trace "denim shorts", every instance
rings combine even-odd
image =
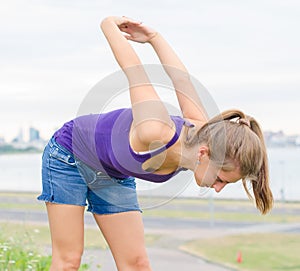
[[[88,205],[88,211],[97,214],[110,214],[131,211],[141,211],[138,204],[135,179],[131,177],[124,179],[118,179],[109,176],[99,171],[93,169],[81,161],[75,158],[71,152],[56,142],[52,137],[44,150],[42,161],[42,194],[36,199],[59,204],[66,204],[84,206]]]

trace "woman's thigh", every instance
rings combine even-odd
[[[100,215],[94,214],[95,219],[105,238],[108,243],[111,250],[117,266],[119,270],[127,270],[128,266],[135,265],[139,265],[144,267],[139,270],[151,270],[148,262],[148,258],[145,246],[143,221],[142,221],[142,214],[138,211],[131,211],[129,212],[124,212],[108,215]]]
[[[56,204],[48,202],[46,203],[49,221],[52,244],[52,251],[53,261],[61,261],[65,260],[76,259],[80,260],[81,256],[83,252],[84,242],[84,211],[85,207],[65,204]]]

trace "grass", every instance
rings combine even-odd
[[[204,220],[209,220],[213,218],[216,221],[228,221],[251,222],[259,222],[264,223],[269,222],[273,223],[276,222],[280,223],[285,222],[287,223],[300,222],[300,216],[283,212],[284,213],[272,213],[263,216],[256,212],[244,212],[243,207],[239,207],[239,211],[233,211],[227,210],[221,211],[215,206],[215,210],[212,214],[208,208],[205,210],[189,210],[189,208],[181,209],[167,209],[161,208],[149,210],[145,210],[144,213],[145,216],[159,217],[178,218],[192,218]],[[298,208],[300,209],[300,205]]]
[[[44,204],[40,204],[36,203],[37,204],[31,203],[33,204],[26,203],[28,204],[18,203],[2,203],[4,202],[0,203],[0,209],[4,209],[24,210],[45,210],[45,208]]]
[[[8,270],[11,271],[25,271],[29,270],[40,271],[48,270],[51,262],[51,257],[46,255],[50,253],[51,241],[50,234],[48,225],[22,223],[2,222],[0,226],[0,271]],[[100,250],[108,249],[108,246],[103,236],[97,228],[85,228],[85,249],[102,249]],[[151,246],[158,240],[160,239],[160,235],[147,235],[145,237],[147,245]],[[82,263],[80,271],[89,270],[90,263]]]
[[[263,216],[256,213],[252,213],[222,212],[216,212],[216,210],[213,214],[214,221],[230,221],[235,222],[233,221],[246,222],[262,222],[266,223],[268,222],[289,223],[300,222],[300,216],[289,214],[271,214]],[[208,220],[212,218],[212,214],[208,211],[202,212],[204,211],[174,210],[154,209],[152,210],[148,210],[144,211],[144,216],[150,216],[174,218],[193,218],[197,219]]]
[[[173,200],[166,204],[154,209],[146,209],[143,214],[144,216],[176,218],[190,218],[206,220],[212,219],[212,214],[215,221],[228,221],[251,222],[291,223],[296,222],[300,222],[300,215],[294,214],[292,210],[300,210],[300,202],[292,202],[284,203],[276,202],[275,205],[274,210],[280,209],[283,211],[275,213],[275,211],[265,216],[259,215],[252,203],[248,201],[224,200],[214,200],[214,213],[210,212],[209,200],[205,199],[185,198],[178,198]],[[13,210],[27,210],[34,211],[45,210],[45,204],[36,200],[36,194],[30,193],[18,193],[0,192],[0,209]],[[146,202],[154,199],[140,198],[141,205]],[[1,198],[6,199],[10,199],[9,201],[3,200],[1,202]],[[243,212],[245,208],[250,211]],[[18,200],[14,200],[14,198],[18,198]]]
[[[38,271],[49,270],[51,260],[51,256],[42,255],[37,251],[39,251],[29,237],[26,231],[21,233],[20,232],[11,234],[7,234],[6,228],[8,225],[2,226],[1,224],[0,229],[0,270],[20,271],[24,271],[31,270]]]
[[[253,204],[253,203],[247,200],[223,200],[217,199],[212,202],[208,199],[182,198],[177,198],[168,203],[166,207],[162,206],[154,209],[148,209],[144,211],[144,216],[176,218],[191,218],[205,220],[209,220],[213,218],[216,221],[225,221],[252,222],[275,223],[289,223],[300,222],[300,215],[295,213],[294,211],[300,210],[300,202],[275,202],[273,212],[272,211],[267,215],[260,215]],[[212,205],[213,204],[213,212],[211,211]]]
[[[6,222],[5,224],[3,221],[0,225],[0,231],[6,238],[25,237],[28,242],[32,244],[38,244],[41,250],[46,247],[50,247],[51,243],[50,233],[48,224],[43,225],[39,224],[20,223]],[[109,248],[103,236],[100,231],[96,228],[91,228],[87,227],[84,232],[85,234],[84,238],[85,242],[85,249],[100,249],[104,250]],[[152,234],[145,234],[146,245],[153,245],[159,238],[160,240],[160,235]]]
[[[263,234],[250,234],[229,236],[207,239],[195,240],[185,244],[180,248],[205,258],[210,261],[217,262],[245,271],[251,271],[288,270],[293,271],[300,270],[300,261],[297,256],[300,242],[300,234],[294,233],[267,233]],[[48,224],[41,224],[4,222],[0,223],[0,270],[30,270],[28,269],[13,269],[16,265],[15,257],[23,259],[23,266],[29,266],[35,262],[33,270],[47,270],[47,268],[39,269],[36,261],[40,259],[41,265],[46,266],[51,261],[49,256],[40,256],[49,254],[51,244]],[[266,216],[259,215],[252,203],[246,201],[224,200],[214,200],[214,208],[213,217],[215,221],[261,222],[266,223],[274,222],[281,223],[300,222],[299,208],[300,202],[276,203],[274,212]],[[177,198],[157,208],[144,210],[144,216],[175,218],[187,218],[203,220],[210,220],[212,216],[208,199],[197,199]],[[44,204],[36,202],[36,194],[30,193],[6,193],[0,192],[0,209],[9,210],[42,211],[46,212]],[[85,231],[85,249],[108,249],[107,244],[98,229],[87,227]],[[161,235],[145,235],[147,247],[159,244]],[[239,265],[236,261],[238,251],[242,251],[243,261]],[[4,247],[10,247],[10,254],[9,258],[4,252]],[[89,263],[82,265],[81,270],[89,270]],[[6,266],[4,267],[4,257]],[[150,198],[145,200],[154,200]]]
[[[8,237],[12,237],[16,236],[18,237],[22,236],[26,236],[26,240],[33,244],[38,245],[40,252],[44,248],[48,248],[51,244],[51,240],[50,233],[48,225],[43,225],[23,223],[14,223],[10,222],[8,223],[0,223],[0,231],[4,233]],[[99,232],[99,230],[87,228],[85,231],[85,247],[88,248],[107,249],[108,247],[104,238]]]
[[[45,226],[11,223],[0,223],[0,270],[3,271],[42,271],[49,270],[51,262],[51,256],[47,255],[49,253],[50,239],[49,228]],[[80,271],[89,270],[89,264],[83,263],[80,268]],[[93,238],[89,238],[90,242]]]
[[[44,271],[49,269],[51,262],[51,257],[46,255],[50,253],[51,240],[48,225],[29,224],[20,223],[2,222],[0,225],[0,271]],[[108,246],[104,238],[98,229],[87,228],[85,231],[85,249],[107,249]],[[145,237],[147,246],[150,246],[160,239],[160,235],[148,234]],[[90,270],[90,263],[83,263],[79,271]],[[101,268],[99,264],[97,268]]]
[[[40,250],[44,250],[41,248],[50,247],[51,243],[51,239],[50,235],[49,226],[45,225],[17,223],[11,223],[13,222],[6,223],[2,222],[0,225],[0,232],[6,236],[6,238],[25,237],[28,242],[32,244],[38,244]],[[98,229],[94,228],[85,228],[85,249],[100,249],[104,250],[109,248],[103,236]],[[153,245],[160,237],[160,235],[148,234],[145,237],[147,245]]]
[[[180,204],[181,205],[187,205],[208,206],[208,201],[212,201],[210,199],[200,198],[202,197],[196,198],[183,198],[185,197],[179,198],[175,198],[169,201],[168,200],[163,198],[147,197],[140,197],[139,200],[142,203],[146,205],[151,205],[151,203],[156,202],[166,202],[167,204],[174,205]],[[239,207],[255,208],[253,204],[250,200],[226,199],[213,199],[213,203],[215,207],[220,207],[229,206],[231,207],[235,205]],[[281,208],[288,206],[289,208],[296,209],[294,208],[299,209],[300,207],[300,202],[286,201],[288,202],[276,202],[274,207]]]
[[[229,267],[233,267],[239,270],[248,271],[277,271],[275,270],[282,271],[283,270],[296,271],[300,270],[299,243],[300,245],[300,234],[292,233],[265,233],[263,234],[253,234],[237,235],[207,239],[195,240],[187,243],[181,247],[181,249],[202,257],[209,261],[216,262]],[[242,263],[237,263],[237,256],[238,252],[241,252],[242,258]]]
[[[14,237],[9,238],[1,236],[0,239],[0,270],[35,270],[40,271],[49,269],[50,263],[50,256],[43,256],[39,254],[36,250],[33,250],[33,245],[29,246],[27,242],[23,243],[21,240],[23,239],[17,239]]]

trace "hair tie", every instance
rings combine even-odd
[[[249,120],[248,119],[240,118],[239,121],[239,123],[247,126],[250,128],[251,128],[251,125]]]

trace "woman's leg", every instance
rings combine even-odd
[[[84,211],[85,207],[65,204],[60,204],[46,203],[49,221],[52,243],[52,262],[50,270],[53,271],[62,271],[66,270],[71,271],[79,269],[84,245]]]
[[[105,215],[101,215],[93,214],[97,223],[109,245],[116,263],[118,271],[151,271],[151,269],[145,247],[144,235],[144,231],[141,213],[138,211],[132,211],[128,212]]]

